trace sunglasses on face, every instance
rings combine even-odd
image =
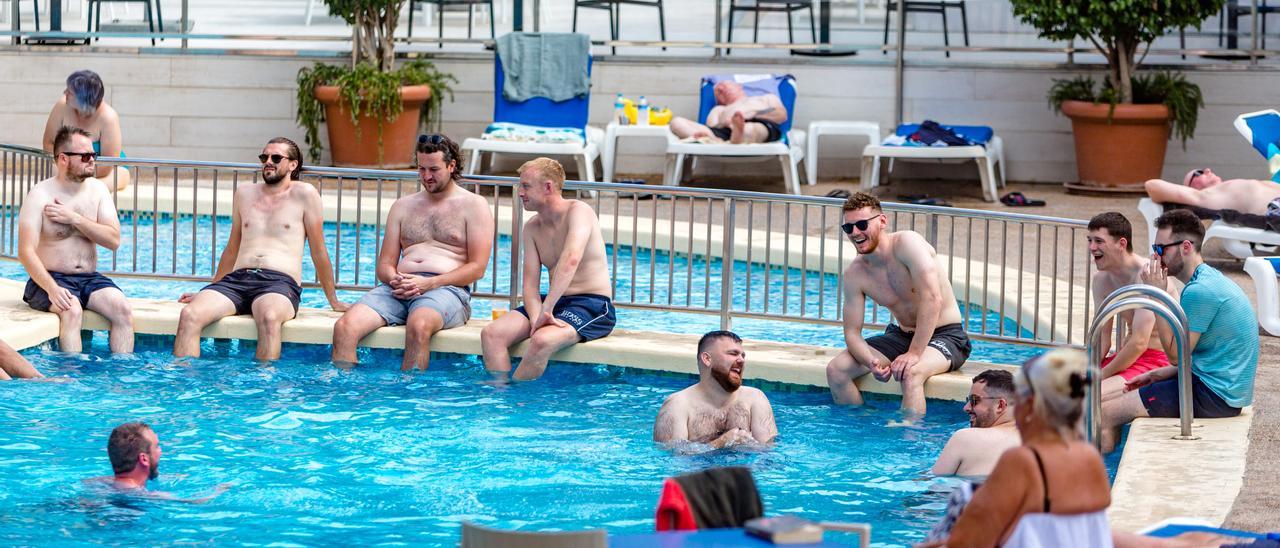
[[[974,394],[969,395],[967,400],[970,406],[976,406],[982,401],[986,399],[997,400],[1001,400],[1005,398],[986,397]]]
[[[1152,244],[1152,249],[1154,253],[1158,256],[1163,257],[1166,248],[1172,247],[1180,245],[1184,242],[1190,241],[1185,239],[1174,242],[1171,242],[1163,244]]]
[[[79,157],[80,161],[84,163],[87,163],[96,159],[98,153],[91,151],[86,152],[62,152],[63,155],[69,158],[74,157]]]
[[[884,214],[879,214],[870,218],[842,224],[841,227],[842,231],[846,234],[852,234],[854,228],[856,228],[860,231],[866,231],[869,227],[871,221],[874,220],[883,215]]]
[[[260,154],[258,157],[261,163],[266,164],[270,159],[270,163],[278,165],[285,159],[293,159],[283,155],[277,154]]]

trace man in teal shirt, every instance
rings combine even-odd
[[[1252,307],[1240,287],[1203,261],[1200,251],[1205,232],[1201,220],[1187,210],[1172,210],[1157,218],[1153,259],[1147,271],[1142,274],[1143,281],[1168,292],[1168,277],[1172,276],[1185,284],[1179,302],[1187,317],[1191,358],[1193,416],[1199,418],[1234,417],[1252,402],[1254,377],[1259,355],[1258,327]],[[1177,366],[1168,366],[1139,375],[1126,383],[1125,393],[1103,403],[1103,449],[1111,451],[1118,435],[1118,427],[1140,417],[1179,417]],[[1171,357],[1176,356],[1177,347],[1168,324],[1160,320],[1158,326],[1166,352]]]

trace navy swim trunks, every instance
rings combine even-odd
[[[611,301],[608,297],[593,294],[563,295],[557,303],[553,311],[553,316],[565,322],[574,328],[578,333],[580,342],[585,342],[605,337],[611,333],[616,323],[615,311]],[[524,306],[520,306],[514,310],[528,317]],[[546,295],[541,296],[545,301]]]
[[[74,274],[67,274],[55,272],[49,272],[57,285],[69,290],[73,296],[78,298],[82,309],[87,309],[88,302],[92,294],[96,291],[107,288],[119,288],[111,279],[97,272]],[[33,309],[46,312],[50,310],[52,304],[47,292],[32,280],[29,278],[24,291],[23,300]]]
[[[781,125],[768,120],[758,119],[752,119],[746,121],[758,123],[764,126],[768,132],[764,142],[772,142],[779,141],[782,137]],[[733,130],[729,127],[714,127],[710,129],[715,136],[724,141],[729,141]]]
[[[253,301],[266,294],[276,293],[283,295],[290,300],[296,314],[300,301],[301,287],[290,275],[268,269],[239,269],[228,274],[218,281],[203,288],[202,290],[211,290],[226,296],[235,306],[237,315],[251,314]]]
[[[1139,388],[1140,398],[1150,417],[1175,418],[1179,417],[1178,379],[1176,377]],[[1237,416],[1242,412],[1240,408],[1232,407],[1193,374],[1192,379],[1192,394],[1193,414],[1194,418],[1220,418]]]
[[[959,370],[970,355],[972,348],[971,342],[959,323],[937,326],[928,345],[937,350],[950,361],[950,371]],[[866,339],[867,344],[891,360],[907,352],[914,336],[914,332],[905,332],[895,324],[888,324],[883,335],[877,335]]]

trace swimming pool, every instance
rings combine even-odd
[[[650,442],[652,422],[663,397],[692,383],[694,376],[645,372],[602,366],[552,366],[542,381],[503,387],[489,385],[476,357],[439,355],[425,374],[401,374],[397,352],[373,351],[376,364],[345,372],[326,365],[327,346],[286,345],[283,358],[268,367],[252,362],[252,342],[206,340],[204,358],[181,362],[171,357],[171,337],[141,336],[134,356],[106,355],[105,335],[97,333],[87,354],[73,356],[36,348],[24,352],[45,374],[71,376],[70,383],[0,382],[0,471],[8,479],[0,485],[0,543],[28,545],[78,543],[144,544],[161,538],[173,543],[332,544],[344,541],[456,546],[462,520],[525,531],[606,527],[611,533],[650,532],[662,478],[712,466],[745,465],[753,470],[769,513],[872,523],[877,546],[902,546],[920,540],[945,505],[945,486],[926,473],[951,432],[967,423],[959,402],[932,401],[925,421],[910,428],[885,428],[897,415],[898,399],[870,395],[865,408],[834,408],[825,390],[768,386],[781,434],[776,448],[761,452],[719,451],[698,455],[673,455]],[[110,473],[104,444],[112,426],[133,419],[150,422],[162,439],[161,477],[151,487],[186,497],[203,495],[219,483],[232,483],[231,490],[205,505],[132,501],[95,495],[80,480]],[[852,542],[854,537],[828,536],[830,540]]]

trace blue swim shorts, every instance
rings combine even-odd
[[[553,311],[553,316],[565,322],[574,328],[578,333],[580,342],[585,342],[605,337],[611,333],[616,323],[615,311],[611,301],[608,297],[593,294],[563,295],[557,303]],[[525,306],[514,309],[518,312],[528,317]],[[545,301],[546,295],[541,296]]]
[[[438,313],[444,321],[443,330],[464,325],[471,315],[470,294],[467,289],[449,285],[439,287],[410,299],[400,299],[394,296],[392,288],[385,284],[380,284],[360,299],[357,304],[363,304],[378,313],[389,326],[402,325],[407,324],[408,318],[415,310],[426,307]],[[433,273],[414,273],[421,276],[430,277],[437,275]]]
[[[97,272],[70,274],[55,272],[49,272],[57,285],[67,289],[79,300],[82,309],[86,309],[91,295],[100,289],[113,288],[119,289],[117,285],[109,278]],[[28,279],[22,299],[33,309],[46,312],[50,310],[52,304],[47,292],[32,280]]]
[[[1176,377],[1139,388],[1139,396],[1150,417],[1175,418],[1179,417],[1178,379]],[[1197,418],[1216,418],[1233,417],[1240,414],[1241,409],[1231,406],[1194,375],[1192,375],[1192,392],[1193,416]]]

